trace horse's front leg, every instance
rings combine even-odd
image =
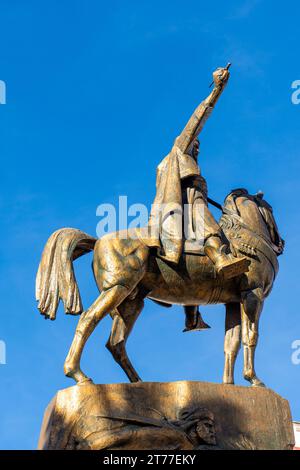
[[[241,310],[242,332],[242,341],[244,349],[244,378],[250,382],[254,386],[265,386],[263,382],[258,378],[255,372],[254,362],[255,358],[255,352],[258,340],[258,331],[259,319],[263,306],[263,292],[261,288],[257,288],[253,290],[244,292],[242,296]]]
[[[224,347],[225,361],[223,379],[223,383],[228,384],[234,384],[234,369],[236,358],[240,348],[241,338],[241,320],[240,303],[227,303],[226,308],[225,332]]]

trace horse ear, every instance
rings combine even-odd
[[[259,190],[256,194],[255,196],[259,199],[261,199],[262,200],[264,196],[264,195],[263,191]]]

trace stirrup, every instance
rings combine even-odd
[[[183,332],[196,331],[201,331],[212,328],[202,319],[200,312],[198,312],[196,324],[190,327],[185,327],[185,330],[184,328]]]
[[[242,257],[238,258],[229,258],[226,260],[222,260],[216,267],[218,275],[219,275],[224,279],[230,279],[234,277],[238,276],[248,271],[248,268],[250,264],[250,260],[245,257]]]

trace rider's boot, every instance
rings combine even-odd
[[[209,325],[205,323],[197,306],[184,306],[184,309],[186,317],[185,324],[185,328],[182,332],[195,331],[199,331],[204,330],[210,328],[210,326]]]
[[[218,275],[224,279],[229,279],[240,275],[248,271],[248,267],[251,261],[244,257],[235,257],[231,254],[226,254],[227,246],[224,244],[222,244],[221,238],[216,236],[210,236],[206,241],[204,248],[204,252],[210,259],[214,264]]]

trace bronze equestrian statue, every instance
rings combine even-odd
[[[129,359],[126,350],[126,341],[143,307],[145,297],[165,306],[176,304],[184,306],[186,315],[186,331],[206,328],[197,306],[219,303],[226,304],[224,383],[234,383],[234,366],[242,338],[244,349],[244,378],[254,385],[264,385],[255,373],[254,357],[258,336],[258,323],[264,300],[269,294],[278,271],[277,256],[283,252],[284,243],[279,234],[271,206],[263,199],[263,194],[250,195],[246,189],[232,190],[225,200],[220,221],[216,222],[208,208],[207,186],[197,163],[199,148],[198,136],[225,86],[229,77],[229,66],[214,71],[214,89],[207,99],[200,104],[175,142],[170,154],[159,165],[157,173],[157,192],[148,225],[140,229],[130,229],[108,234],[98,240],[77,229],[63,228],[53,233],[46,244],[38,271],[36,285],[36,296],[39,310],[46,318],[55,319],[59,301],[63,301],[66,313],[77,315],[81,314],[70,350],[65,362],[64,373],[80,384],[90,380],[80,369],[80,358],[87,340],[101,319],[110,314],[113,320],[111,333],[106,346],[132,382],[141,380]],[[94,249],[93,269],[96,282],[101,293],[91,307],[84,312],[73,268],[73,260]]]

